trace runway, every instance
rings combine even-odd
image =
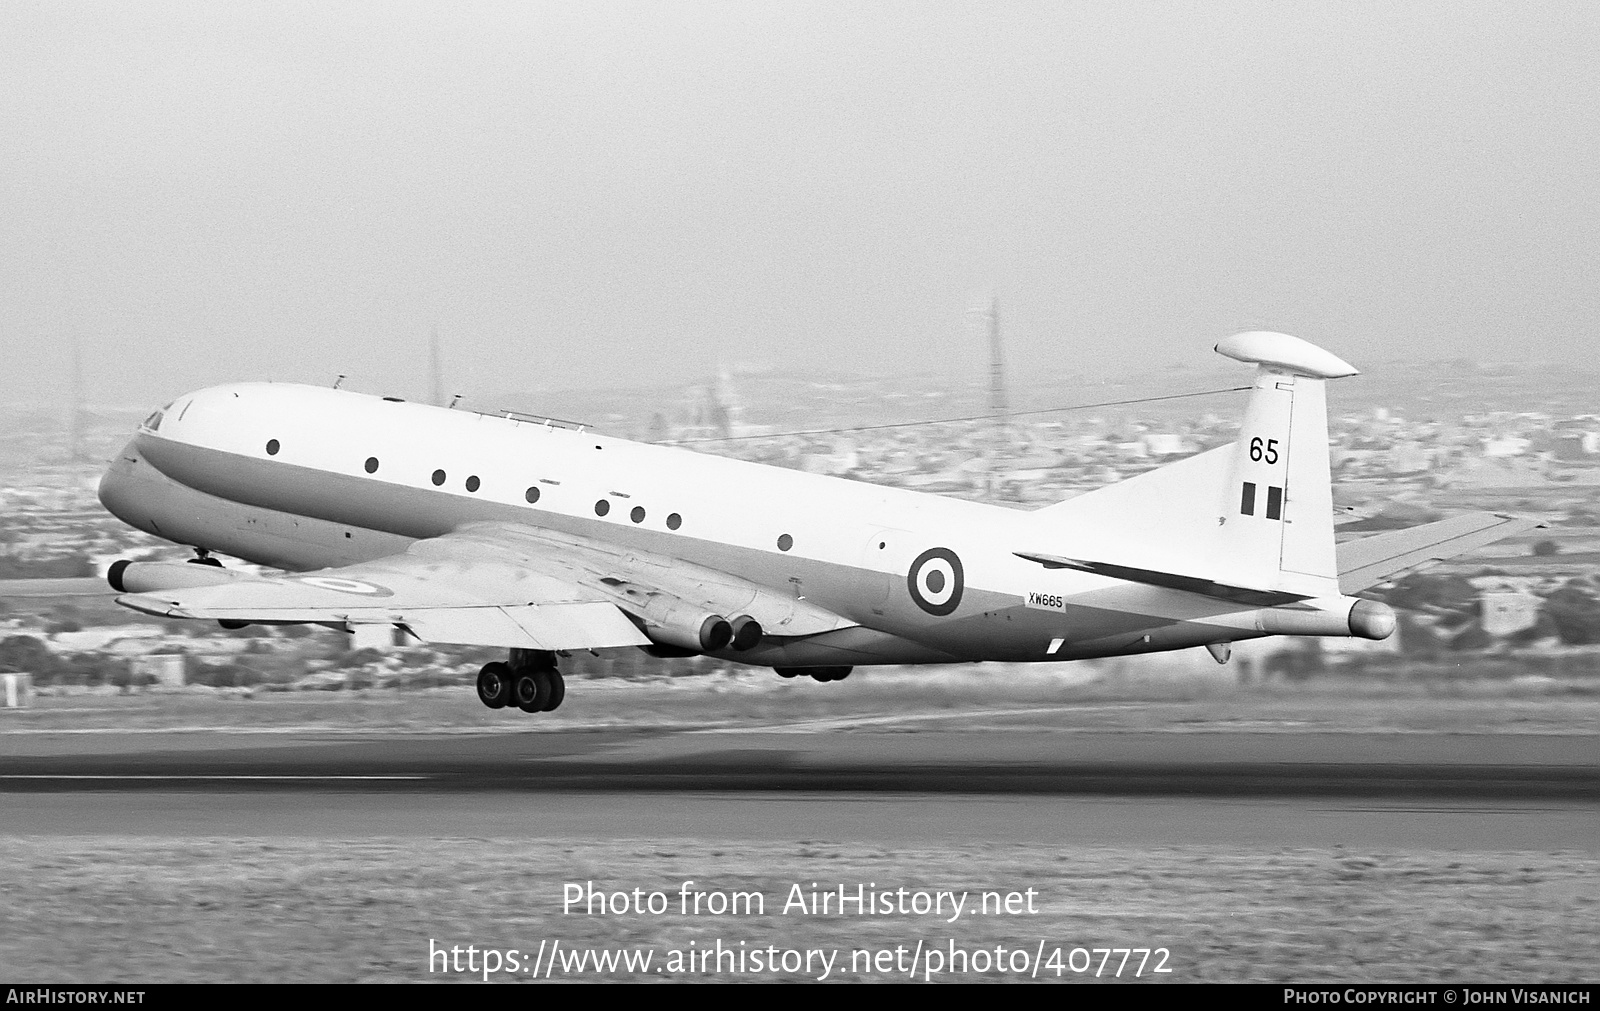
[[[549,840],[710,839],[726,842],[837,841],[930,847],[1043,843],[1085,847],[1214,846],[1253,848],[1347,847],[1354,849],[1575,852],[1600,854],[1600,804],[1570,801],[1470,802],[1172,797],[1124,798],[1047,795],[788,793],[469,792],[242,791],[217,785],[203,791],[178,790],[38,792],[3,796],[5,834],[15,836],[358,839],[371,838],[536,838]]]
[[[1527,734],[985,730],[784,732],[774,729],[570,729],[534,728],[451,732],[315,727],[154,729],[18,727],[0,737],[0,830],[9,851],[0,882],[15,911],[0,910],[0,962],[37,979],[394,981],[437,979],[430,943],[535,950],[542,943],[664,952],[698,943],[862,951],[935,943],[977,948],[1129,945],[1170,949],[1175,980],[1498,978],[1535,981],[1572,978],[1600,935],[1594,882],[1600,857],[1600,759],[1591,734]],[[820,884],[1034,891],[1041,897],[1039,916],[925,923],[915,917],[791,917],[781,910],[793,887]],[[738,889],[770,897],[766,914],[731,921],[699,916],[570,916],[562,904],[573,882],[609,890]],[[635,978],[591,969],[570,978]]]
[[[14,732],[0,737],[0,790],[273,789],[571,791],[755,791],[1254,797],[1447,798],[1474,801],[1547,799],[1600,801],[1600,750],[1593,735],[1213,732],[870,732],[793,734],[770,731],[538,731],[483,733],[335,733],[324,730],[257,732],[234,729],[155,733]]]
[[[1390,846],[1399,848],[1600,851],[1600,758],[1591,736],[1544,734],[1065,733],[1045,731],[798,734],[763,731],[542,731],[446,734],[334,732],[323,729],[252,732],[235,729],[146,733],[13,733],[0,740],[0,796],[8,834],[162,836],[690,838],[790,840],[1059,842],[1104,845]]]

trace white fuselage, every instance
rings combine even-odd
[[[369,561],[477,521],[515,522],[614,543],[618,549],[713,568],[825,608],[869,631],[850,640],[855,663],[933,662],[982,659],[1049,660],[1172,649],[1268,634],[1255,607],[1069,569],[1050,569],[1016,556],[1019,551],[1096,558],[1114,557],[1118,546],[1036,514],[611,438],[555,425],[395,401],[344,391],[283,384],[242,384],[207,389],[181,398],[147,422],[104,477],[100,497],[111,511],[131,524],[170,540],[298,571]],[[729,658],[754,663],[794,662],[807,655],[799,644],[776,645]]]

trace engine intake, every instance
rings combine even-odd
[[[216,565],[163,562],[139,562],[124,559],[113,562],[106,575],[110,586],[119,593],[142,593],[154,591],[190,588],[231,583],[245,575]]]

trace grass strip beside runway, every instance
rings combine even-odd
[[[396,981],[470,977],[429,970],[429,944],[518,950],[528,959],[543,941],[586,947],[654,949],[659,967],[667,951],[714,946],[753,949],[838,949],[834,978],[903,979],[893,972],[850,972],[851,951],[910,948],[1026,949],[1031,960],[1041,948],[1167,947],[1171,980],[1340,981],[1554,981],[1593,978],[1593,953],[1600,949],[1600,859],[1588,854],[1289,849],[1255,852],[1213,845],[1122,849],[1021,844],[883,845],[700,840],[362,839],[357,840],[11,837],[0,865],[0,977],[43,982]],[[952,924],[937,916],[780,913],[793,884],[822,891],[837,887],[969,892],[1037,890],[1036,914],[964,916]],[[665,914],[588,915],[562,912],[563,885],[591,881],[604,891],[662,891],[672,908]],[[758,915],[683,915],[678,907],[683,881],[697,890],[761,893],[766,909]],[[650,972],[644,978],[771,979],[772,973]],[[630,973],[588,971],[579,978],[630,978]]]

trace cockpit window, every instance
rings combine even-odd
[[[156,410],[142,422],[141,427],[152,432],[158,430],[163,420],[165,412],[171,408],[173,404],[169,403],[163,407]]]

